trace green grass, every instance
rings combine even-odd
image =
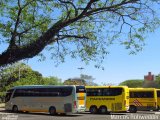
[[[5,106],[5,104],[4,103],[0,103],[0,108],[4,108]]]

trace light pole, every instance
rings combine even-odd
[[[85,68],[81,67],[80,68],[76,68],[80,70],[80,74],[82,74],[82,70]]]

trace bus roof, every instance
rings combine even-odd
[[[154,88],[129,88],[130,91],[153,91],[157,89]]]
[[[10,89],[14,89],[27,88],[53,88],[66,87],[74,87],[76,85],[26,85],[22,86],[16,86]]]
[[[129,88],[126,86],[85,86],[85,88]]]

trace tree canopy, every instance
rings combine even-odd
[[[37,55],[42,55],[41,53],[45,48],[51,53],[51,57],[56,63],[63,62],[66,55],[70,55],[73,59],[79,57],[83,61],[87,62],[92,60],[101,63],[108,52],[107,47],[111,44],[118,41],[120,44],[125,45],[126,49],[130,49],[132,54],[133,53],[141,50],[144,43],[145,32],[153,31],[159,24],[159,9],[158,11],[159,0],[4,0],[0,2],[0,43],[2,47],[7,46],[5,50],[0,53],[0,66],[8,64],[24,59],[33,57]]]
[[[11,65],[1,70],[0,71],[0,90],[4,88],[9,88],[14,86],[23,85],[55,85],[62,84],[60,79],[56,77],[51,76],[49,77],[43,77],[41,73],[38,72],[31,69],[30,66],[27,65],[23,63],[18,63]]]
[[[74,78],[72,79],[68,79],[63,82],[64,85],[86,85],[86,81],[84,79],[78,78]]]
[[[118,85],[120,85],[124,86],[122,85],[127,86],[129,87],[132,88],[142,87],[143,85],[144,80],[127,80],[122,82]]]
[[[155,81],[156,87],[160,89],[160,75],[159,73],[156,77]]]
[[[94,76],[84,74],[80,74],[80,77],[70,78],[64,81],[63,84],[66,85],[84,85],[87,86],[85,85],[93,86],[97,86],[98,84],[94,82],[95,78],[92,77]]]
[[[5,92],[12,87],[22,85],[58,85],[62,84],[60,79],[56,77],[50,76],[52,77],[44,77],[38,72],[33,70],[27,65],[23,63],[15,63],[17,64],[10,65],[0,70],[0,101],[4,98]]]

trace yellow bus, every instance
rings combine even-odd
[[[156,89],[157,93],[157,110],[160,110],[160,89]]]
[[[51,114],[52,115],[54,115],[58,113],[63,113],[68,114],[72,113],[83,112],[85,111],[86,95],[86,91],[84,86],[76,86],[72,85],[68,86],[56,86],[52,85],[48,86],[40,85],[33,85],[31,86],[20,86],[14,87],[7,91],[7,93],[5,99],[5,109],[7,110],[11,110],[12,112],[16,112],[20,111],[25,112],[47,112]]]
[[[154,88],[129,88],[130,96],[129,103],[130,101],[130,107],[129,111],[133,113],[137,112],[137,110],[156,110],[157,108],[157,96],[156,89]]]
[[[127,86],[85,86],[86,88],[87,97],[86,102],[86,111],[90,111],[92,114],[99,113],[106,114],[104,113],[114,112],[118,112],[127,111],[129,108],[129,90]]]

